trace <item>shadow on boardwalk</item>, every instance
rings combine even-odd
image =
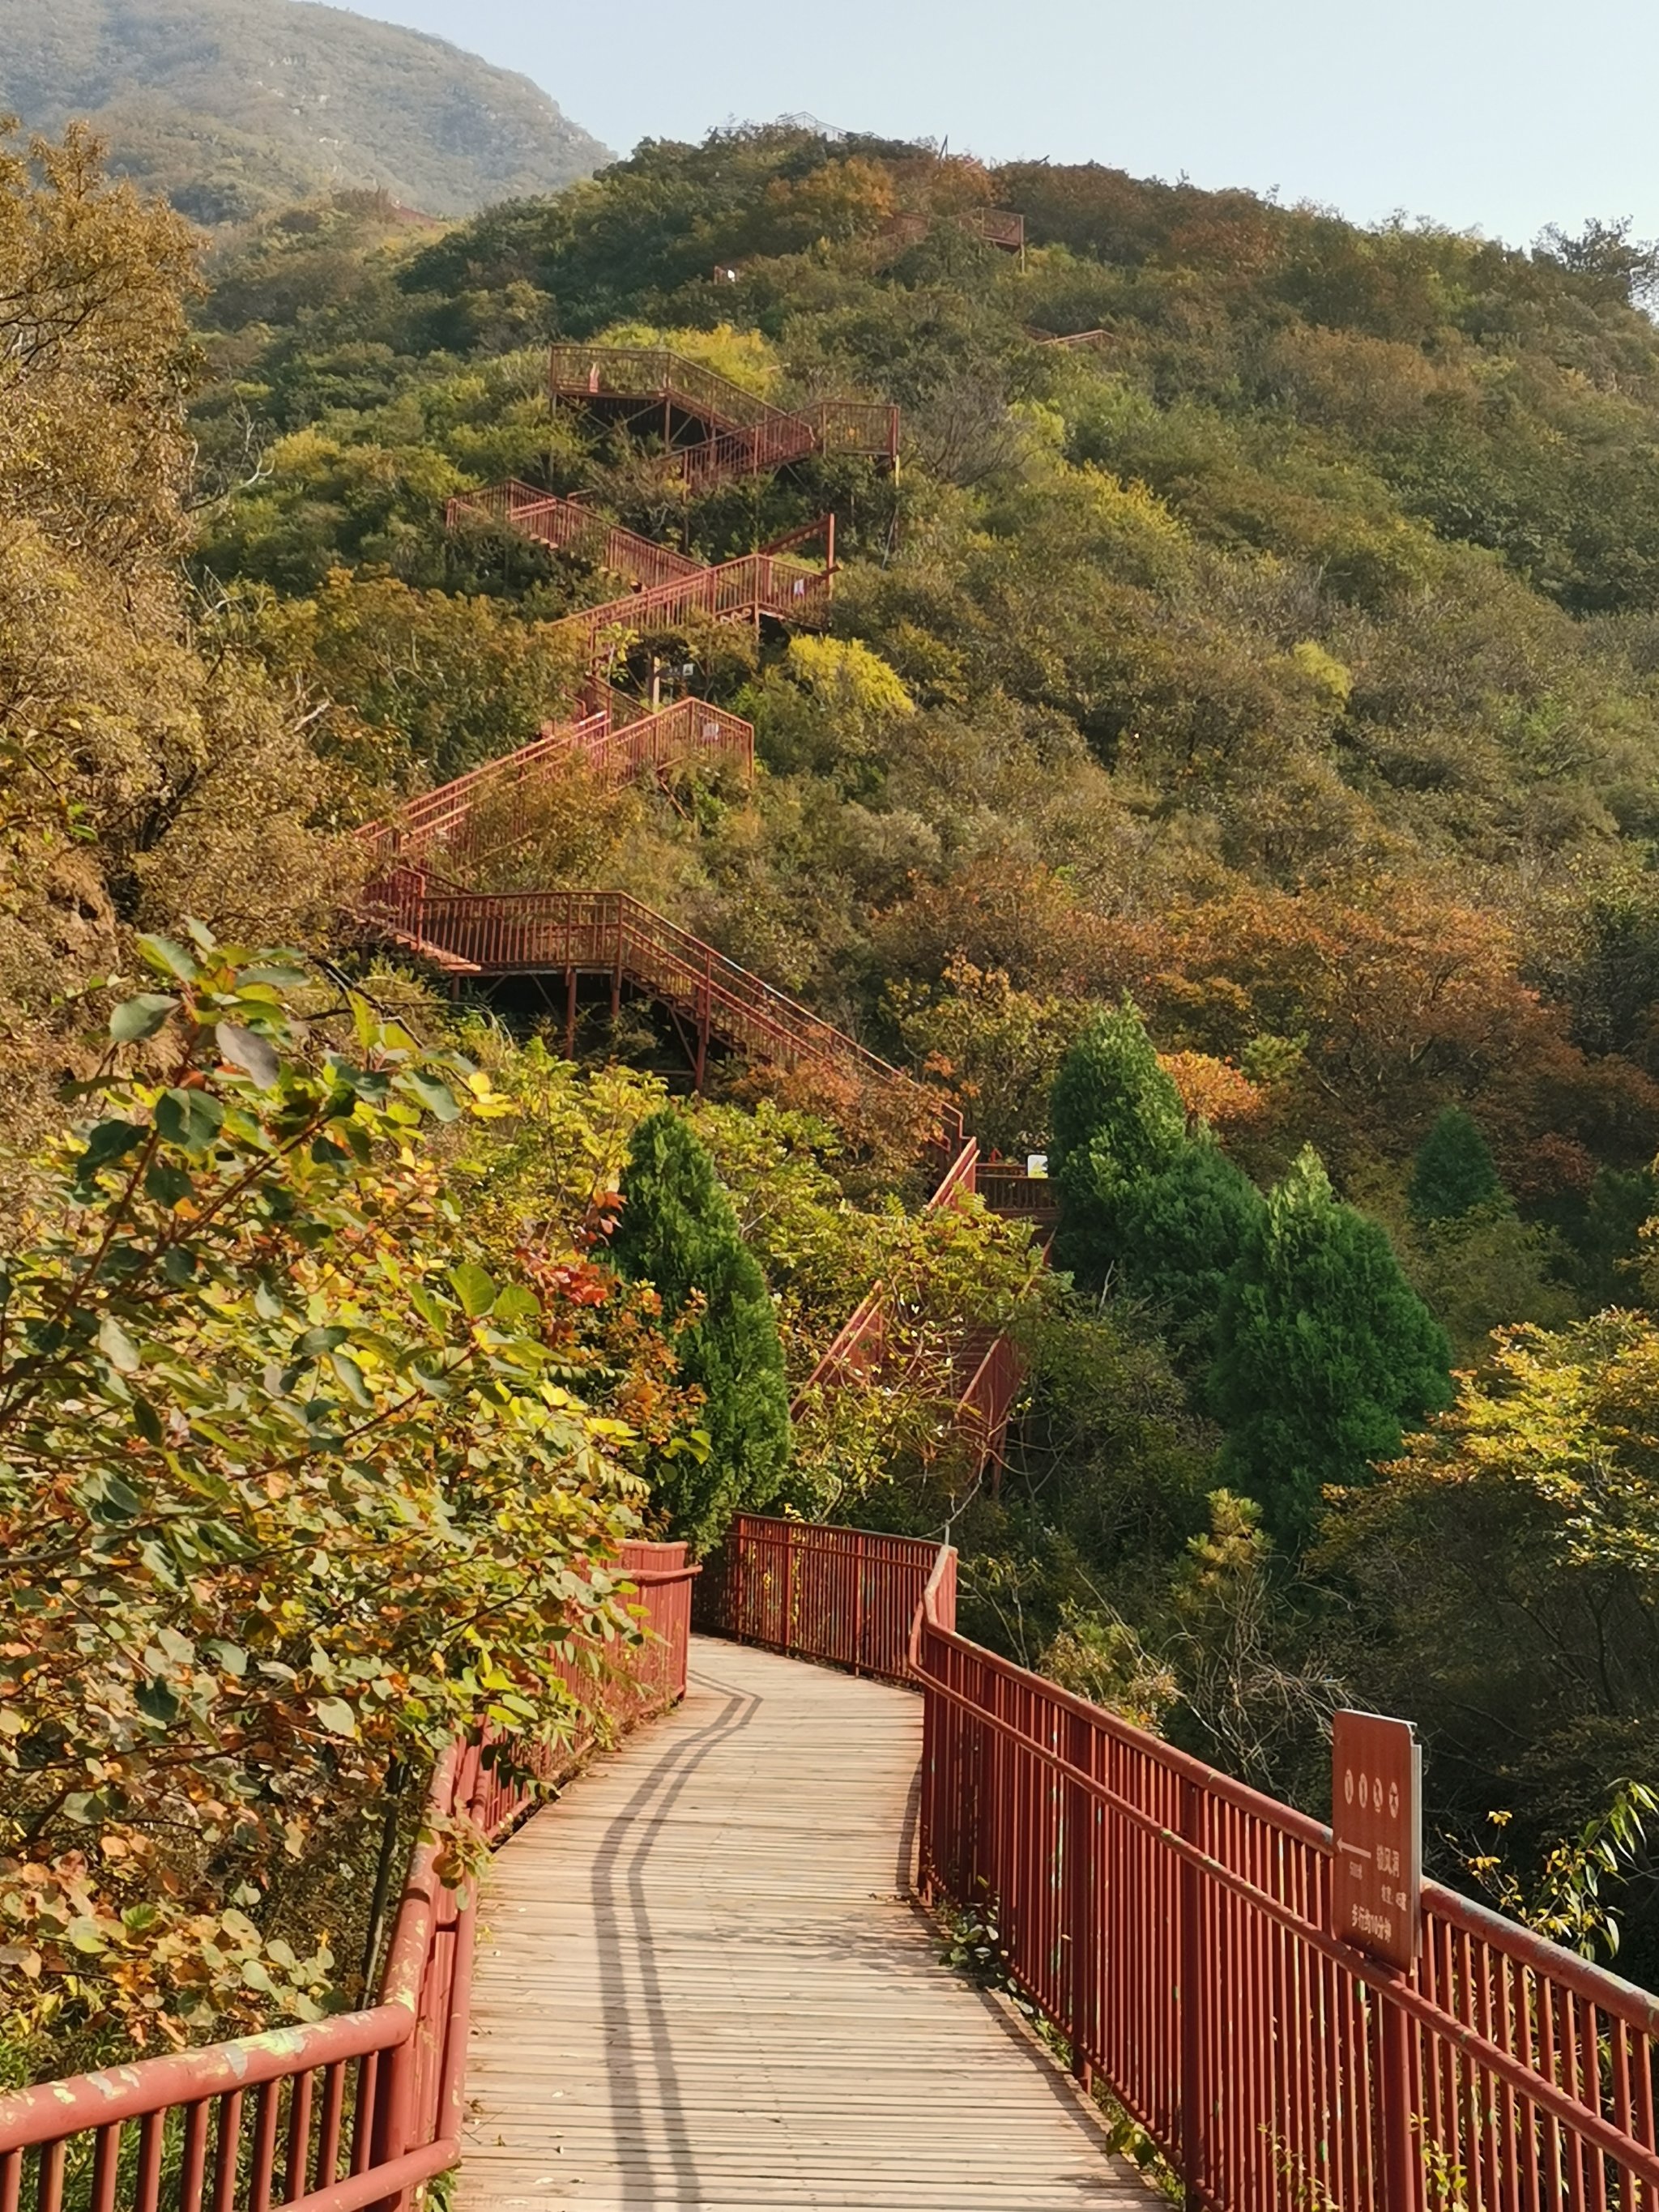
[[[599,1765],[497,1855],[485,1894],[460,2212],[575,2206],[593,2212],[696,2206],[705,2212],[775,2212],[799,2205],[938,2212],[1141,2212],[1158,2201],[1130,2168],[1107,2154],[1103,2130],[1067,2080],[992,2000],[936,1964],[937,1940],[908,1898],[921,1705],[907,1693],[730,1644],[698,1640],[686,1704]]]

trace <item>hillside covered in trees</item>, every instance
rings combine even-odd
[[[0,0],[0,113],[12,112],[29,129],[57,134],[69,120],[90,121],[108,146],[112,165],[207,228],[230,225],[319,191],[366,188],[429,216],[453,217],[511,194],[550,191],[587,173],[609,155],[530,81],[433,38],[335,8],[288,0],[68,0],[48,8],[33,0]]]
[[[1532,252],[1084,168],[982,168],[929,149],[779,126],[656,144],[554,197],[508,202],[433,236],[349,194],[264,216],[198,287],[180,226],[100,185],[83,148],[6,174],[0,265],[124,283],[2,368],[0,730],[8,763],[3,1059],[17,1129],[6,1187],[21,1250],[59,1208],[116,1203],[124,1135],[63,1194],[62,1126],[87,1088],[160,1080],[143,1054],[216,990],[240,1030],[251,989],[300,994],[278,1040],[296,1097],[354,1001],[375,1053],[353,1158],[394,1139],[386,1092],[439,1121],[386,1187],[447,1302],[422,1328],[459,1332],[484,1290],[552,1346],[606,1469],[587,1504],[714,1543],[736,1503],[957,1538],[970,1630],[1263,1785],[1320,1808],[1329,1711],[1349,1701],[1409,1714],[1424,1727],[1437,1869],[1587,1947],[1613,1940],[1588,1878],[1612,1847],[1633,1972],[1656,1971],[1659,1915],[1638,1836],[1659,1698],[1659,1344],[1650,1264],[1659,1134],[1659,334],[1643,310],[1655,263],[1615,225],[1549,237]],[[560,617],[616,598],[616,578],[507,532],[445,524],[449,499],[514,476],[712,562],[836,514],[841,570],[823,634],[701,621],[607,636],[605,673],[621,688],[682,684],[754,723],[757,777],[603,787],[575,773],[488,873],[495,887],[623,889],[811,1005],[956,1104],[988,1150],[1048,1152],[1062,1212],[1052,1269],[1033,1287],[1026,1234],[984,1216],[923,1217],[913,1160],[799,1082],[728,1067],[712,1101],[667,1111],[659,1042],[632,1017],[526,1037],[462,1011],[341,916],[366,862],[349,831],[574,713],[588,673]],[[902,410],[898,471],[833,455],[694,490],[651,437],[546,399],[548,343],[665,346],[782,405],[860,397]],[[962,1316],[1018,1331],[1029,1381],[1004,1469],[964,1472],[939,1425],[939,1328]],[[906,1317],[911,1382],[789,1422],[783,1401],[878,1274]],[[297,1296],[362,1261],[355,1192],[328,1193],[317,1250],[287,1255]],[[312,1352],[349,1398],[431,1358],[428,1342],[362,1358],[316,1322]],[[419,1743],[377,1706],[352,1780],[360,1806]],[[325,1670],[283,1694],[289,1735],[361,1690]],[[325,967],[243,965],[187,932],[187,917],[243,947],[296,943]],[[220,1141],[191,1109],[168,1107],[171,1173]],[[144,1314],[94,1353],[114,1405]],[[252,1223],[234,1294],[267,1331]],[[46,1741],[75,1693],[64,1657],[37,1716]],[[1023,255],[988,242],[988,209],[1024,218]],[[132,1090],[101,1110],[125,1129],[164,1109]],[[247,1056],[203,1078],[238,1113]],[[258,1924],[301,1927],[292,1885]],[[286,1383],[253,1442],[296,1419]],[[332,1848],[316,1807],[299,1856]]]

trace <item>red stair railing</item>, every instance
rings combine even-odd
[[[663,434],[675,466],[690,487],[699,488],[728,478],[785,466],[813,453],[854,454],[895,465],[898,456],[899,410],[885,403],[837,399],[817,400],[793,410],[781,409],[714,372],[665,349],[561,343],[550,349],[549,386],[551,401],[632,400],[663,407]],[[709,434],[698,443],[672,447],[675,413],[703,424]]]
[[[783,1066],[819,1066],[884,1085],[905,1084],[908,1079],[840,1030],[623,892],[575,890],[494,894],[466,891],[413,867],[392,869],[365,895],[365,916],[459,971],[488,976],[556,971],[607,973],[643,987],[739,1050]]]
[[[986,1326],[963,1328],[952,1352],[957,1389],[951,1424],[969,1444],[978,1470],[991,1465],[1000,1478],[1004,1445],[1025,1371],[1018,1347],[1007,1334]],[[824,1352],[793,1401],[792,1413],[799,1419],[808,1411],[811,1394],[860,1386],[878,1372],[888,1357],[891,1327],[889,1296],[878,1280]],[[1020,1201],[1027,1194],[1012,1188],[1006,1170],[1001,1184],[990,1180],[998,1173],[981,1159],[976,1141],[966,1138],[927,1202],[926,1212],[935,1212],[976,1192],[994,1209],[1039,1221],[1047,1216]],[[1044,1179],[1020,1177],[1018,1182],[1035,1184],[1046,1198]]]
[[[648,628],[672,628],[699,615],[719,620],[757,620],[763,616],[799,626],[814,626],[827,620],[833,586],[833,556],[824,567],[813,567],[778,550],[747,555],[560,618],[555,627],[579,639],[589,654],[596,656],[608,629],[636,634]],[[827,518],[793,542],[827,532],[833,547],[833,518]]]
[[[608,572],[652,587],[703,573],[705,564],[601,518],[580,501],[538,490],[515,478],[505,483],[450,498],[446,504],[446,528],[452,532],[467,524],[514,531],[557,550],[578,553]]]
[[[976,1188],[993,1211],[1024,1218],[1038,1225],[1052,1226],[1059,1220],[1058,1186],[1046,1175],[1034,1176],[1010,1163],[981,1159],[977,1169]]]
[[[534,834],[534,818],[515,825],[510,802],[560,783],[574,759],[608,782],[623,782],[647,770],[659,776],[677,769],[710,765],[731,769],[753,780],[754,727],[738,715],[691,697],[652,711],[605,687],[607,706],[580,720],[546,730],[538,738],[404,805],[397,812],[356,832],[379,861],[410,866],[441,858],[447,867],[477,862]]]
[[[437,1869],[443,1843],[434,1837],[417,1844],[404,1887],[375,2004],[331,2018],[0,2094],[0,2209],[79,2212],[404,2212],[415,2189],[454,2166],[459,2155],[473,1954],[474,1894],[447,1887]],[[617,1569],[635,1586],[647,1641],[628,1649],[623,1666],[599,1679],[562,1662],[550,1662],[599,1723],[623,1727],[674,1702],[685,1690],[692,1567],[681,1544],[624,1546]],[[430,1820],[469,1817],[493,1843],[507,1832],[529,1800],[495,1771],[476,1745],[453,1747],[440,1764],[427,1802]],[[590,1733],[563,1763],[571,1765],[593,1740]]]
[[[951,224],[986,244],[1023,255],[1025,245],[1024,216],[1009,210],[979,207],[957,210],[945,214],[902,213],[891,217],[879,234],[882,243],[897,251],[919,242],[941,222]]]

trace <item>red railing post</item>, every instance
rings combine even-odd
[[[1421,2165],[1417,2152],[1412,2057],[1413,2028],[1406,2013],[1386,1986],[1376,1992],[1373,2008],[1377,2037],[1376,2120],[1379,2154],[1377,2162],[1382,2176],[1384,2212],[1421,2212]]]
[[[1097,1812],[1093,1798],[1077,1782],[1068,1782],[1065,1788],[1063,1820],[1064,1914],[1060,1936],[1067,1954],[1066,1980],[1073,2072],[1086,2091],[1092,2086],[1093,2007],[1098,1970],[1095,1917]],[[1069,1712],[1065,1720],[1067,1763],[1074,1769],[1094,1772],[1095,1732],[1083,1715]]]
[[[854,1540],[854,1617],[852,1653],[855,1672],[864,1673],[864,1631],[866,1604],[865,1583],[865,1538],[860,1532]]]
[[[1203,1999],[1202,1880],[1200,1869],[1190,1857],[1182,1857],[1178,1883],[1180,2008],[1179,2102],[1184,2212],[1204,2212],[1203,2183],[1206,2176],[1208,2130],[1203,2066]],[[1181,1779],[1182,1838],[1196,1851],[1204,1846],[1204,1797],[1198,1783],[1189,1777]]]
[[[794,1544],[795,1523],[784,1522],[784,1557],[781,1599],[781,1647],[786,1651],[793,1650],[795,1643],[793,1630],[793,1586],[795,1549]]]
[[[703,974],[696,1002],[697,1025],[695,1090],[700,1095],[704,1086],[710,1037],[713,997],[713,948],[705,948]]]

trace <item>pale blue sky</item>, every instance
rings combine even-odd
[[[1095,159],[1140,173],[1266,189],[1331,204],[1362,222],[1398,210],[1527,243],[1545,222],[1632,215],[1643,235],[1659,234],[1659,168],[1651,118],[1659,60],[1659,7],[1651,0],[356,0],[359,12],[438,33],[535,79],[578,121],[624,152],[644,135],[696,138],[715,124],[805,111],[838,126],[939,138],[990,158]]]

